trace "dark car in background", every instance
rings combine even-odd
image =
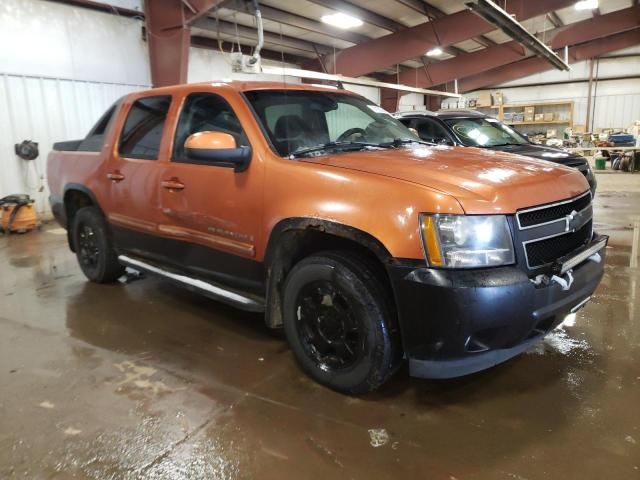
[[[559,149],[532,143],[525,136],[514,129],[494,118],[478,112],[469,110],[446,110],[437,112],[425,111],[414,111],[397,113],[393,116],[408,127],[414,129],[422,140],[437,144],[463,146],[491,149],[549,161],[576,168],[586,177],[593,195],[595,194],[597,182],[588,162],[584,157],[572,154]]]

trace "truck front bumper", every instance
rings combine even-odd
[[[527,350],[562,322],[566,316],[582,307],[593,293],[601,280],[604,272],[605,249],[601,248],[599,263],[588,259],[572,269],[574,281],[567,291],[555,281],[545,285],[535,285],[523,271],[515,266],[468,270],[452,270],[395,266],[389,267],[397,307],[405,354],[408,358],[411,376],[426,378],[452,378],[474,373],[501,363]],[[592,244],[605,238],[596,236]]]

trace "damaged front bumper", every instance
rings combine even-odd
[[[410,375],[424,378],[452,378],[480,371],[505,361],[527,350],[563,321],[565,317],[583,306],[601,281],[604,271],[605,248],[607,237],[596,235],[586,247],[553,266],[554,271],[545,279],[531,280],[525,272],[516,266],[469,270],[450,270],[401,266],[389,267],[401,327],[404,351],[409,360]],[[571,277],[571,285],[553,280],[553,276],[567,280],[567,272]],[[572,262],[572,258],[588,250],[581,262]],[[572,265],[565,270],[562,265]]]

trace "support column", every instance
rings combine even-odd
[[[427,110],[432,111],[437,111],[441,109],[442,97],[438,96],[429,95],[425,95],[425,106]]]
[[[182,2],[172,0],[146,0],[145,4],[146,24],[152,85],[158,87],[182,83],[186,83],[187,79],[188,60],[190,41],[190,30],[183,20]]]
[[[595,64],[593,57],[589,61],[589,79],[588,86],[587,107],[586,111],[585,132],[591,132],[590,128],[590,124],[592,104],[592,90],[594,67],[594,62]]]
[[[401,93],[397,90],[381,88],[380,92],[381,100],[381,106],[386,110],[391,113],[398,112]]]
[[[191,37],[190,26],[194,21],[205,16],[214,8],[221,4],[224,0],[145,0],[145,13],[151,75],[153,87],[158,87],[182,83],[186,83],[187,79],[189,51]]]

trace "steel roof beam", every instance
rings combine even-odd
[[[491,87],[520,78],[550,70],[552,67],[542,59],[535,57],[530,58],[496,68],[480,74],[462,79],[458,83],[460,93]],[[595,40],[569,48],[569,62],[573,63],[595,57],[614,51],[640,44],[640,29],[637,29],[616,34],[606,38]]]
[[[424,88],[428,88],[451,81],[473,75],[524,59],[526,55],[525,50],[516,42],[512,41],[415,69],[409,69],[402,72],[397,76],[388,76],[384,81],[395,81]],[[552,49],[558,49],[637,28],[640,23],[640,6],[636,6],[603,15],[596,19],[586,19],[545,33]]]
[[[445,16],[416,26],[407,28],[377,39],[345,49],[335,54],[336,72],[350,76],[361,76],[424,55],[426,51],[435,47],[445,47],[492,31],[496,28],[467,9],[454,14]],[[574,0],[511,0],[507,3],[508,11],[520,20],[534,17],[573,4]],[[334,2],[338,4],[342,3],[335,0],[312,0],[316,3]],[[325,64],[334,64],[333,58],[324,59]]]

